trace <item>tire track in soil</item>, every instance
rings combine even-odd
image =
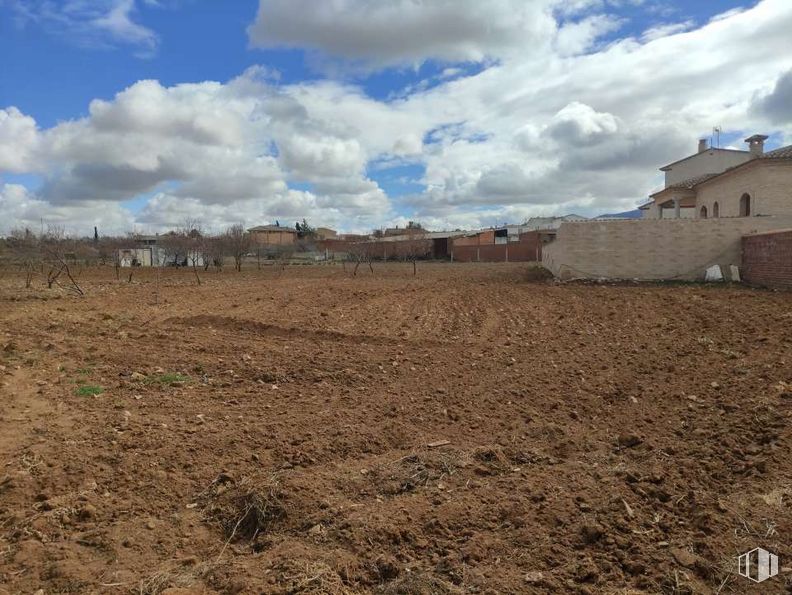
[[[28,372],[21,368],[5,375],[2,385],[2,391],[3,397],[0,401],[0,457],[3,462],[3,469],[2,473],[6,473],[15,455],[26,448],[25,444],[31,442],[37,423],[50,417],[51,409],[45,398],[38,394],[34,387],[35,383]]]
[[[297,338],[311,340],[329,341],[353,345],[365,344],[378,345],[399,345],[406,342],[403,340],[384,336],[372,335],[353,335],[331,330],[311,330],[293,326],[289,327],[245,319],[212,315],[198,315],[189,317],[174,317],[166,319],[164,323],[174,324],[197,328],[218,327],[240,332],[289,339]],[[421,343],[427,345],[444,345],[445,342],[438,341],[422,340]]]

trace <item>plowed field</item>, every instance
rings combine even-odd
[[[792,295],[736,287],[565,285],[527,280],[525,265],[419,264],[417,277],[409,265],[376,265],[353,276],[339,267],[302,267],[203,274],[200,287],[190,271],[166,270],[157,295],[153,271],[135,271],[131,284],[108,268],[80,272],[85,298],[45,289],[38,278],[30,290],[13,271],[0,278],[0,593],[313,593],[790,593],[792,553]],[[759,545],[780,556],[779,575],[757,587],[737,573],[736,556]]]

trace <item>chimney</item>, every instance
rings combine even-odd
[[[765,135],[756,134],[744,140],[749,146],[749,150],[753,158],[760,156],[764,153],[764,143],[769,137]]]
[[[703,138],[698,140],[698,153],[700,153],[704,152],[708,150],[708,140]]]

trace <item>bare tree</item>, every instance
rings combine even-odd
[[[271,259],[275,261],[275,265],[280,275],[284,272],[287,264],[291,261],[297,248],[291,244],[284,244],[282,245],[275,245],[266,247],[267,256]]]
[[[100,266],[112,263],[117,281],[120,277],[121,256],[120,251],[124,246],[125,242],[122,238],[112,237],[100,237],[97,243],[98,258]]]
[[[419,258],[424,258],[431,254],[432,248],[432,241],[428,238],[426,230],[419,224],[411,221],[405,230],[406,240],[397,242],[399,251],[405,260],[411,261],[413,265],[413,275],[417,275],[417,267],[416,263]]]
[[[222,271],[224,259],[228,251],[226,246],[227,244],[225,233],[217,236],[204,236],[203,242],[204,264],[204,270],[208,270],[209,266],[214,266],[218,272]]]
[[[250,248],[250,236],[246,233],[242,224],[235,224],[228,228],[225,233],[225,240],[228,251],[234,258],[235,268],[238,272],[241,272],[243,258]]]
[[[51,289],[53,284],[82,296],[84,292],[75,279],[69,264],[74,263],[76,259],[75,243],[68,240],[63,227],[59,226],[50,226],[47,232],[41,239],[42,252],[49,268],[47,275],[47,286]],[[61,285],[60,280],[65,275],[69,282],[68,286]]]
[[[197,219],[187,218],[178,233],[183,238],[187,261],[191,266],[198,285],[201,285],[201,280],[198,271],[198,263],[203,261],[205,258],[203,251],[203,244],[204,234],[202,230],[200,221]]]
[[[16,229],[12,231],[6,241],[7,247],[11,255],[12,262],[25,272],[25,288],[30,288],[38,265],[41,261],[41,256],[39,240],[33,232],[26,228],[25,230]]]
[[[375,243],[367,241],[360,241],[350,245],[348,253],[351,258],[355,261],[355,266],[353,270],[353,276],[357,276],[358,268],[362,262],[367,262],[372,274],[374,273],[372,262],[373,258],[373,251],[376,245]]]
[[[187,250],[186,241],[184,235],[177,231],[172,231],[158,236],[158,245],[162,250],[164,258],[164,264],[176,266],[184,266],[187,262]]]

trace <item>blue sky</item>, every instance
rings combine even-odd
[[[304,215],[350,229],[420,218],[442,227],[574,210],[588,214],[632,208],[657,181],[656,168],[682,150],[682,131],[676,128],[666,144],[655,142],[656,159],[638,160],[621,186],[614,178],[623,165],[609,164],[573,185],[561,171],[567,162],[590,164],[598,159],[586,147],[609,134],[626,160],[647,135],[661,134],[657,113],[684,112],[691,138],[723,125],[725,138],[738,140],[743,131],[734,105],[751,97],[717,97],[708,116],[702,95],[652,97],[656,103],[642,112],[628,102],[620,67],[635,68],[634,95],[651,94],[653,72],[640,69],[652,62],[652,47],[667,56],[668,69],[656,72],[658,92],[663,78],[685,89],[674,69],[690,69],[706,86],[708,68],[713,77],[751,65],[739,63],[739,48],[713,65],[709,39],[732,43],[712,17],[735,11],[722,18],[734,32],[746,31],[751,20],[767,28],[789,16],[781,2],[687,1],[592,0],[574,11],[554,0],[539,0],[536,7],[519,2],[462,2],[454,6],[459,29],[447,31],[440,16],[448,0],[404,4],[402,0],[345,0],[335,15],[304,0],[240,0],[232,2],[189,0],[96,0],[87,10],[83,1],[0,0],[0,55],[8,57],[0,71],[0,108],[8,110],[7,126],[16,134],[35,122],[30,156],[0,168],[0,184],[14,185],[15,197],[26,191],[27,216],[33,203],[64,218],[107,200],[133,213],[131,218],[116,209],[112,225],[169,226],[180,211],[195,210],[214,225],[231,221],[225,207],[259,219]],[[142,137],[140,120],[121,122],[134,102],[157,102],[160,88],[174,110],[190,110],[191,127],[205,116],[228,125],[251,122],[204,154],[185,131],[185,147],[177,144],[182,126],[165,139],[170,150],[137,164],[140,155],[120,154],[105,158],[99,142],[110,142],[90,104],[102,99],[113,116],[117,139],[142,144],[156,153],[154,136]],[[166,163],[175,153],[189,152],[208,162],[228,158],[227,171],[237,172],[237,186],[203,195],[199,189],[219,182],[191,164]],[[574,142],[581,155],[538,157],[547,134],[553,129],[573,137],[553,140]],[[791,63],[783,56],[766,68],[752,93],[769,93]],[[126,194],[85,173],[107,170],[134,178]],[[674,54],[673,39],[690,45],[694,36],[701,36],[702,55]],[[266,112],[276,100],[289,103],[302,120]],[[257,88],[259,106],[241,105],[243,83]],[[194,106],[191,95],[212,94],[211,105]],[[773,140],[782,143],[786,130],[776,123]],[[156,89],[140,83],[147,80],[159,81]],[[269,154],[250,147],[273,146]],[[478,32],[477,21],[493,19]],[[118,98],[130,89],[127,105]],[[600,175],[611,166],[613,179]],[[93,182],[104,194],[91,194]],[[264,183],[258,197],[253,184]],[[546,84],[545,97],[535,95]]]
[[[136,20],[157,34],[159,41],[154,55],[140,57],[135,48],[109,42],[111,47],[88,41],[86,46],[66,34],[21,19],[12,8],[14,2],[0,1],[0,55],[15,57],[5,61],[0,73],[0,106],[14,105],[34,116],[41,126],[51,126],[60,121],[86,115],[88,104],[95,98],[111,98],[119,91],[142,79],[157,79],[165,85],[209,80],[226,82],[253,65],[263,64],[278,71],[284,84],[322,78],[323,74],[311,69],[304,50],[276,50],[251,48],[244,30],[254,19],[259,6],[257,0],[236,0],[232,2],[215,2],[207,0],[185,0],[165,6],[153,6],[138,2]],[[623,25],[603,38],[602,43],[625,36],[638,35],[647,28],[669,20],[702,22],[729,9],[752,4],[735,0],[677,1],[645,4],[625,2],[613,12],[625,20]],[[431,60],[416,69],[408,66],[348,77],[357,82],[374,98],[385,99],[405,88],[438,74],[447,66]],[[464,64],[471,71],[480,70],[476,64]]]

